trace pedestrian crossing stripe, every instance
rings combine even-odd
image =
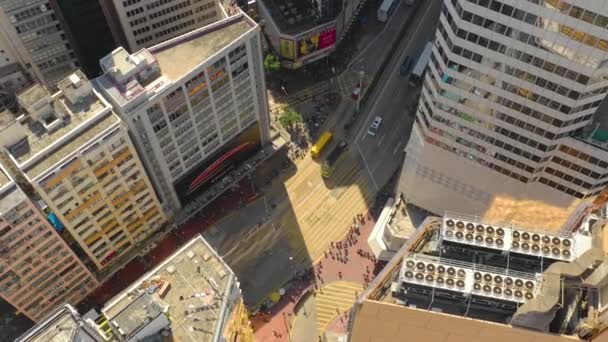
[[[315,303],[317,332],[320,336],[324,331],[328,324],[349,309],[350,309],[356,300],[355,291],[360,294],[363,290],[363,284],[354,283],[354,282],[339,281],[337,282],[330,283],[322,287],[316,292]]]

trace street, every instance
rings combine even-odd
[[[380,77],[380,81],[372,92],[367,104],[362,108],[362,112],[365,117],[355,138],[356,144],[366,167],[376,183],[380,185],[385,184],[400,166],[403,160],[403,152],[408,139],[414,121],[416,104],[420,90],[420,86],[412,87],[408,85],[409,77],[404,77],[399,74],[399,68],[406,55],[416,58],[423,48],[425,44],[433,38],[434,31],[441,7],[441,1],[429,1],[422,5],[405,36],[410,38],[401,40],[397,49]],[[368,126],[376,115],[382,117],[383,121],[377,136],[367,135]],[[364,60],[370,59],[374,49],[370,49],[360,58]],[[354,62],[356,67],[358,62]]]

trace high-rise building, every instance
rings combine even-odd
[[[18,95],[18,101],[23,111],[16,119],[3,122],[4,128],[0,136],[0,142],[6,149],[14,168],[46,204],[98,269],[102,269],[148,236],[156,232],[165,223],[165,216],[129,136],[126,125],[113,112],[110,105],[93,89],[90,82],[82,72],[77,71],[58,83],[59,91],[52,95],[41,84],[36,84]]]
[[[78,63],[69,40],[69,36],[49,0],[32,0],[28,1],[16,0],[0,0],[0,43],[9,42],[0,46],[0,56],[4,57],[0,63],[9,62],[16,63],[34,79],[44,83],[49,86],[54,87],[57,82],[72,72],[77,68]]]
[[[89,294],[98,284],[94,277],[49,222],[40,209],[19,187],[4,168],[0,165],[0,297],[33,321],[38,321],[64,303],[77,304]],[[8,113],[3,113],[3,117]]]
[[[214,22],[226,17],[226,13],[218,0],[194,0],[190,1],[170,0],[161,1],[153,0],[102,0],[101,4],[104,12],[112,28],[115,41],[117,45],[123,45],[131,53],[136,52],[142,48],[152,46]]]
[[[608,57],[608,9],[602,2],[549,0],[543,1],[445,0],[433,46],[433,54],[425,76],[414,127],[407,146],[405,161],[400,181],[400,190],[409,201],[429,211],[441,214],[451,211],[477,215],[492,221],[510,221],[527,226],[541,226],[552,230],[567,229],[608,184],[608,151],[605,131],[590,126],[596,111],[608,91],[608,67],[605,62]]]
[[[227,174],[254,155],[269,138],[269,121],[262,61],[260,27],[245,14],[239,14],[130,55],[124,48],[118,48],[100,61],[104,75],[95,80],[96,85],[127,124],[137,147],[166,210],[171,214],[202,196],[208,196],[210,187],[230,184]]]

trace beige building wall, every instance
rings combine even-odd
[[[13,181],[4,186],[0,198],[0,297],[5,300],[36,323],[64,303],[76,305],[98,286],[98,282],[51,225],[40,210],[14,183]]]
[[[159,202],[124,125],[115,115],[110,115],[116,123],[102,134],[77,147],[68,161],[50,168],[32,182],[35,188],[64,224],[99,269],[103,268],[116,258],[156,231],[165,223],[166,219]]]
[[[555,342],[579,341],[579,339],[567,336],[552,335],[538,332],[514,328],[508,325],[494,323],[424,310],[416,309],[393,304],[366,300],[356,308],[357,312],[349,341],[354,342],[420,341],[439,342]]]

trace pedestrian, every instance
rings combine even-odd
[[[324,252],[325,257],[327,260],[328,256],[327,252]]]
[[[342,273],[340,272],[338,272],[338,275],[341,280],[342,278]]]

